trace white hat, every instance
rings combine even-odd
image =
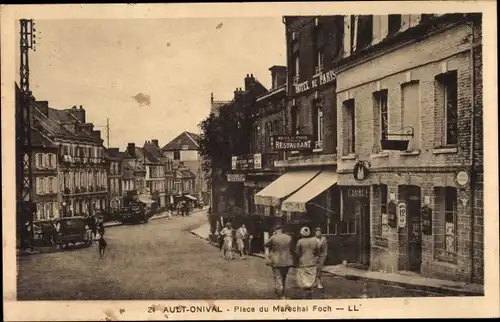
[[[304,227],[300,230],[300,234],[304,237],[306,237],[310,235],[310,229],[308,227]]]

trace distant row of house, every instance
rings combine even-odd
[[[100,130],[94,130],[94,124],[86,120],[86,110],[82,106],[65,109],[56,109],[49,106],[49,101],[34,101],[30,106],[32,119],[31,132],[31,152],[32,200],[36,206],[35,220],[45,220],[71,216],[78,216],[104,213],[121,208],[127,195],[136,194],[143,203],[153,204],[156,209],[164,209],[175,205],[181,200],[203,201],[207,203],[209,199],[198,153],[198,135],[185,131],[161,149],[157,140],[146,141],[141,148],[130,142],[123,152],[116,148],[104,148]],[[16,107],[20,108],[25,101],[19,88],[16,84]]]

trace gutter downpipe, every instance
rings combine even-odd
[[[475,71],[474,50],[475,46],[474,41],[475,41],[474,32],[474,21],[472,18],[469,24],[466,20],[466,24],[470,26],[471,32],[470,60],[471,72],[471,122],[470,129],[471,127],[470,148],[470,162],[469,160],[471,175],[470,183],[469,183],[471,191],[471,203],[470,207],[471,221],[471,243],[470,248],[471,270],[469,279],[471,283],[473,281],[474,253],[474,237],[475,219],[475,215],[473,210],[475,201],[474,188],[475,177],[474,176],[475,169],[474,168],[474,141],[475,119],[475,76],[474,78]]]

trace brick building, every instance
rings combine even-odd
[[[345,16],[344,22],[345,28],[342,59],[336,62],[339,157],[337,173],[342,197],[341,216],[352,221],[360,236],[358,262],[373,269],[391,272],[409,271],[426,276],[471,282],[483,282],[483,255],[482,152],[481,21],[474,16],[458,14],[426,15]]]
[[[286,156],[274,164],[286,172],[255,195],[255,202],[266,209],[266,214],[277,222],[285,223],[287,229],[296,235],[301,226],[306,225],[313,229],[319,226],[327,237],[331,251],[327,260],[328,264],[338,262],[340,257],[337,245],[343,240],[335,236],[339,204],[339,193],[336,183],[336,150],[337,146],[336,109],[334,62],[341,54],[343,16],[286,16],[284,20],[286,31],[287,64],[286,105],[282,133],[290,137],[302,136],[308,138],[308,145],[305,149],[286,151]],[[267,142],[268,149],[273,142]]]
[[[58,147],[58,179],[60,196],[57,200],[61,203],[53,209],[62,216],[85,215],[98,214],[107,208],[108,203],[107,180],[107,163],[104,157],[104,149],[100,131],[93,130],[94,124],[86,122],[86,110],[81,106],[62,110],[51,108],[47,101],[37,101],[33,107],[33,127],[51,141]]]

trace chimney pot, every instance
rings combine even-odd
[[[249,76],[249,74],[246,74],[247,79]]]
[[[250,77],[253,78],[254,78],[253,74],[252,73]]]
[[[84,108],[82,107],[84,106],[80,105],[80,110]]]
[[[211,96],[211,101],[213,104],[214,98],[214,96],[212,91]]]

